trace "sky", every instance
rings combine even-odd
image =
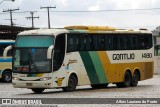
[[[34,19],[34,26],[36,27],[43,28],[47,28],[48,26],[48,22],[47,9],[40,9],[41,6],[45,7],[49,6],[53,7],[56,6],[56,8],[54,8],[50,9],[50,23],[52,28],[57,27],[62,27],[70,25],[88,25],[105,26],[109,26],[117,28],[136,29],[142,28],[146,28],[150,30],[152,30],[159,26],[160,26],[160,9],[152,9],[154,8],[160,8],[160,0],[15,0],[15,2],[7,1],[2,2],[0,5],[0,24],[5,25],[10,25],[10,14],[7,12],[3,12],[3,10],[14,9],[20,8],[19,9],[21,10],[14,11],[13,16],[13,23],[17,26],[30,27],[32,26],[32,22],[26,18],[31,16],[29,12],[27,11],[36,11],[33,16],[35,17],[39,16],[41,18],[37,19]],[[101,11],[103,10],[130,10],[128,11]],[[133,10],[135,9],[150,9],[152,10]],[[1,3],[2,0],[0,0]]]

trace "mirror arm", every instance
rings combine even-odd
[[[6,59],[7,59],[7,55],[8,51],[12,49],[14,47],[11,45],[9,46],[8,46],[4,49],[3,54],[3,58]]]
[[[54,46],[52,45],[48,48],[47,55],[47,59],[51,59],[52,51],[54,48]]]

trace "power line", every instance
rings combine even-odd
[[[53,12],[105,12],[109,11],[114,12],[129,11],[145,11],[156,10],[160,10],[160,8],[147,8],[149,9],[145,8],[147,9],[117,9],[113,10],[115,9],[111,10],[112,9],[104,10],[98,10],[92,11],[86,10],[82,11],[84,10],[80,11],[78,10],[76,11],[50,11]]]
[[[140,9],[136,8],[138,9],[115,9],[111,10],[113,9],[99,10],[92,11],[86,10],[81,10],[69,11],[65,11],[67,10],[63,11],[64,10],[60,11],[62,10],[56,11],[49,11],[52,12],[106,12],[110,11],[113,12],[117,12],[130,11],[147,11],[156,10],[160,10],[160,8],[148,8]],[[45,12],[43,11],[37,11],[40,12]]]
[[[160,8],[146,8],[140,9],[136,8],[138,9],[115,9],[111,10],[113,9],[99,10],[92,11],[86,10],[77,10],[73,11],[67,10],[69,11],[64,10],[50,11],[48,12],[67,12],[65,13],[69,12],[67,13],[72,12],[83,12],[81,13],[86,12],[109,12],[107,11],[114,12],[118,12],[131,11],[149,11],[156,10],[160,10]],[[12,12],[15,13],[26,13],[26,11],[22,11],[20,12]],[[36,11],[39,12],[47,12],[45,11]],[[1,14],[6,14],[4,13],[0,13]],[[55,8],[57,7],[53,7],[51,8]]]

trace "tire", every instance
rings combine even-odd
[[[35,93],[39,94],[43,92],[45,89],[43,88],[32,88],[31,90]]]
[[[107,88],[108,84],[108,83],[104,84],[98,84],[92,85],[90,86],[94,89],[98,89]]]
[[[131,86],[135,87],[135,85],[136,87],[140,78],[140,76],[138,72],[136,71],[135,71],[132,78]]]
[[[6,83],[8,83],[12,82],[12,72],[10,71],[4,71],[2,75],[2,81]]]
[[[124,82],[118,83],[116,83],[117,87],[120,88],[126,87],[130,87],[132,80],[131,74],[128,72],[126,72],[124,76]]]
[[[70,92],[75,91],[77,86],[78,82],[77,78],[73,75],[72,74],[69,78],[68,83],[68,85],[69,86],[65,87],[62,88],[64,92]]]

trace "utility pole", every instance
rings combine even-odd
[[[52,7],[51,6],[49,7],[40,7],[40,9],[42,9],[46,8],[48,12],[48,27],[50,30],[50,16],[49,12],[50,8],[56,8],[56,6]]]
[[[9,12],[10,14],[11,27],[12,28],[13,28],[13,24],[12,13],[14,11],[19,10],[19,8],[17,9],[13,9],[3,10],[3,12]]]
[[[38,17],[34,17],[34,13],[37,11],[30,11],[31,17],[25,17],[28,19],[32,19],[32,28],[34,28],[34,19],[37,18],[39,19],[39,15]]]

